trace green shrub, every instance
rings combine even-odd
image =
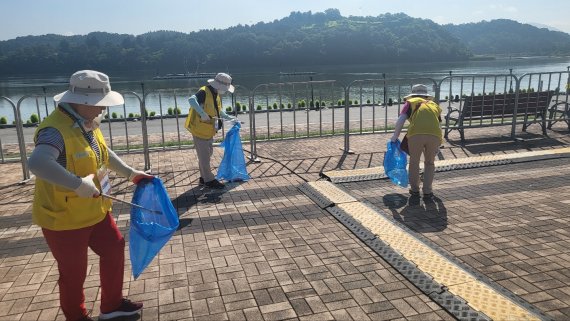
[[[226,107],[226,112],[231,112],[232,110],[231,106],[227,106],[229,107]]]
[[[134,116],[134,114],[133,113],[129,113],[128,116],[128,118],[133,118]]]
[[[281,103],[280,106],[281,109],[284,109],[285,107],[283,103]]]
[[[309,106],[310,108],[314,108],[315,106],[313,100],[310,100],[309,102]]]
[[[2,125],[6,125],[8,122],[7,118],[3,116],[1,117],[0,118],[0,124]]]
[[[30,122],[34,124],[37,123],[39,123],[39,116],[37,114],[33,113],[34,114],[31,114],[30,118]]]
[[[454,100],[454,102],[459,102],[460,98],[459,99],[459,95],[456,94]]]
[[[359,104],[358,100],[354,100],[354,105],[358,105]]]
[[[156,113],[155,111],[151,111],[150,114],[151,117],[153,117],[157,114]]]
[[[117,118],[117,113],[115,112],[113,112],[111,116],[114,120],[115,119]]]
[[[344,105],[344,104],[343,100],[341,100],[339,99],[337,103],[337,106],[341,106]]]
[[[291,109],[292,107],[291,103],[288,103],[287,106],[288,109]]]
[[[370,99],[367,99],[367,104],[370,104],[371,103]]]
[[[278,105],[277,102],[274,102],[273,105],[273,109],[278,109]]]
[[[173,115],[173,108],[171,107],[169,107],[167,111],[168,115]]]
[[[393,100],[394,99],[390,98],[388,100],[388,105],[391,106],[393,105]]]
[[[326,102],[325,101],[321,101],[321,107],[325,107],[326,106]]]
[[[318,101],[316,101],[315,106],[316,108],[320,108],[320,102]]]
[[[262,106],[260,105],[259,104],[256,108],[256,110],[262,110]]]

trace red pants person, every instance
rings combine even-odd
[[[60,305],[67,320],[78,320],[87,315],[83,287],[86,276],[88,257],[88,248],[92,249],[100,258],[101,306],[102,313],[112,311],[121,305],[122,295],[124,264],[124,252],[125,240],[118,229],[112,216],[108,213],[104,220],[92,226],[75,230],[56,231],[43,229],[43,233],[49,247],[58,264],[59,276]]]

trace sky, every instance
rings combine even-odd
[[[293,11],[308,12],[322,12],[330,8],[339,9],[342,16],[377,16],[381,14],[402,12],[412,17],[430,19],[439,24],[457,24],[504,18],[524,23],[545,25],[570,34],[570,20],[567,15],[570,10],[570,1],[566,0],[430,0],[284,0],[197,1],[187,0],[75,0],[0,0],[0,41],[28,35],[41,35],[50,33],[65,35],[84,35],[94,31],[138,35],[151,31],[168,30],[187,33],[207,29],[223,29],[240,24],[249,25],[262,21],[268,22],[288,16]]]

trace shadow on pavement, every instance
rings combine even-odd
[[[441,199],[437,197],[427,199],[423,199],[418,196],[413,196],[407,197],[401,194],[388,194],[383,197],[383,202],[386,207],[390,209],[395,220],[404,224],[411,229],[419,233],[432,232],[444,231],[447,227],[447,211]]]

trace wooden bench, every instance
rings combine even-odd
[[[539,92],[519,93],[518,98],[518,105],[515,104],[516,100],[516,94],[512,93],[506,94],[490,94],[477,96],[473,95],[465,98],[460,108],[454,108],[449,111],[445,117],[446,121],[446,125],[444,137],[447,139],[449,134],[452,130],[458,130],[461,137],[461,142],[465,142],[464,131],[465,127],[475,128],[497,126],[511,124],[516,113],[516,118],[523,117],[523,131],[526,131],[527,127],[536,122],[541,125],[543,134],[546,135],[547,123],[547,112],[551,103],[554,91],[541,91]]]

